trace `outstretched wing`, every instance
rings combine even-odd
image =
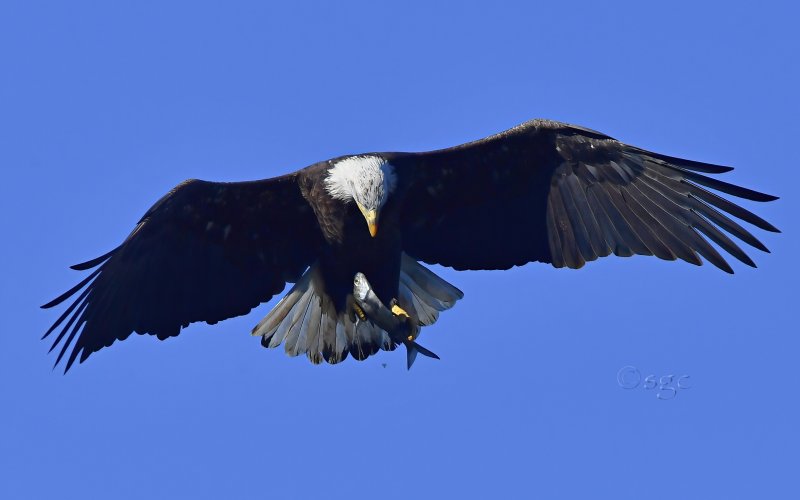
[[[702,262],[698,254],[729,274],[732,268],[706,238],[749,266],[755,264],[723,230],[757,249],[768,251],[766,247],[728,214],[768,231],[779,230],[753,213],[700,186],[754,201],[770,201],[777,198],[727,183],[700,173],[720,174],[732,169],[663,155],[632,147],[592,130],[544,120],[533,120],[503,133],[482,140],[449,149],[420,154],[397,154],[389,157],[407,190],[402,223],[404,251],[417,259],[460,269],[504,269],[534,261],[550,263],[556,267],[581,268],[585,263],[612,253],[619,256],[652,255],[669,260],[681,259],[699,266]]]
[[[80,362],[101,348],[128,337],[132,332],[155,335],[160,339],[178,335],[182,327],[197,321],[216,322],[246,313],[282,290],[286,281],[296,281],[313,259],[322,237],[311,208],[301,194],[294,175],[254,182],[220,183],[190,180],[177,186],[148,210],[124,242],[106,255],[71,267],[77,270],[96,269],[80,283],[43,307],[50,308],[78,295],[71,304],[46,333],[45,338],[63,324],[51,348],[61,345],[56,365],[73,345],[65,370],[69,369],[80,353]]]

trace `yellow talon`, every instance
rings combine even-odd
[[[357,304],[353,302],[353,308],[356,314],[360,319],[362,321],[366,321],[366,315],[362,308]]]
[[[407,338],[408,341],[413,341],[414,339],[413,335],[409,335]]]
[[[396,303],[392,306],[391,310],[394,315],[399,316],[403,316],[407,318],[409,317],[409,314],[397,304]]]

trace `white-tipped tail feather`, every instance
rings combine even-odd
[[[345,359],[349,354],[358,359],[364,359],[380,350],[394,350],[396,345],[385,331],[368,320],[361,320],[356,316],[347,312],[337,313],[331,299],[316,289],[317,265],[313,264],[284,297],[252,331],[253,335],[262,336],[262,346],[273,348],[283,343],[287,354],[293,357],[305,353],[314,364],[323,362],[337,363]],[[403,254],[402,258],[398,304],[424,327],[433,324],[438,318],[439,312],[450,308],[464,296],[462,292],[418,263],[414,259]]]

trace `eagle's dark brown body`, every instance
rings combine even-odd
[[[397,297],[402,249],[398,220],[403,198],[399,194],[391,199],[381,212],[380,229],[375,237],[370,237],[363,217],[354,203],[347,203],[333,198],[326,191],[323,180],[333,160],[319,163],[301,172],[298,179],[298,185],[303,196],[312,208],[317,218],[324,242],[317,250],[320,273],[322,280],[319,284],[330,295],[338,311],[345,311],[348,294],[352,294],[354,275],[359,272],[371,277],[371,283],[376,293],[385,304]]]

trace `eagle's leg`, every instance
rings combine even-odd
[[[353,310],[358,317],[361,321],[366,321],[367,317],[365,311],[354,301],[353,300],[352,305]]]

